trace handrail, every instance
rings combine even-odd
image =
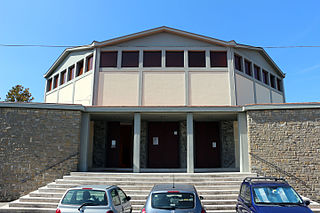
[[[272,167],[277,171],[280,173],[285,175],[293,179],[297,182],[299,182],[309,189],[312,190],[312,187],[310,186],[304,181],[292,174],[284,170],[270,162],[262,158],[257,155],[250,152],[249,151],[249,155],[250,155],[257,160],[266,164]]]
[[[76,156],[79,155],[79,152],[77,152],[73,154],[64,159],[63,159],[60,161],[37,172],[33,175],[32,174],[28,177],[20,181],[23,183],[24,183],[39,175],[45,173],[43,172],[47,171],[52,168],[62,163],[63,163],[68,160],[71,159],[71,158]]]

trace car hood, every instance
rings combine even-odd
[[[256,206],[255,209],[260,213],[312,213],[312,212],[308,207],[304,206]]]

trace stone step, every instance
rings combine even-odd
[[[204,206],[209,205],[234,205],[236,204],[236,200],[202,200],[202,203]],[[144,205],[146,201],[146,199],[142,199],[140,200],[132,200],[130,201],[132,205]]]
[[[9,208],[0,208],[0,213],[32,213],[54,213],[56,212],[56,208],[34,208],[18,207],[11,207]]]
[[[58,199],[62,198],[63,194],[64,193],[55,193],[39,192],[38,190],[34,192],[32,192],[28,195],[31,197],[37,197],[52,198],[60,198]]]
[[[196,189],[199,190],[204,190],[209,189],[207,190],[220,189],[228,189],[239,190],[240,188],[240,183],[238,186],[237,184],[231,185],[225,184],[227,185],[215,184],[213,185],[203,186],[195,185]],[[47,185],[47,188],[64,188],[66,189],[74,187],[81,185],[85,185],[84,181],[83,183],[77,183],[79,184],[71,183],[52,183]],[[122,185],[117,185],[125,191],[128,190],[151,190],[153,186],[137,186],[139,185],[134,186]],[[90,182],[86,182],[90,185],[95,185]],[[105,183],[100,183],[102,184],[94,184],[97,185],[105,185]]]
[[[223,172],[203,173],[124,173],[94,172],[72,172],[71,171],[70,176],[80,176],[101,177],[121,177],[126,178],[145,177],[149,177],[147,178],[154,177],[168,177],[166,176],[172,177],[173,175],[176,177],[204,177],[208,178],[219,177],[250,177],[248,176],[253,177],[257,175],[255,173],[239,172]]]
[[[215,181],[221,181],[230,180],[243,181],[243,179],[247,176],[241,177],[236,176],[224,177],[213,177],[215,178],[209,177],[183,177],[185,176],[179,177],[148,177],[144,176],[142,177],[132,177],[131,176],[130,181],[134,182],[136,181],[161,182],[165,181],[166,182],[173,182],[171,181],[179,182],[190,181],[195,182],[206,181],[209,179]],[[86,176],[64,176],[63,179],[66,180],[93,180],[114,181],[124,181],[128,180],[129,177],[120,177],[122,176],[117,177],[113,177],[93,176],[94,177]]]
[[[52,203],[57,204],[59,203],[61,198],[53,198],[39,197],[35,197],[25,196],[18,199],[20,200],[18,201],[23,202],[28,202],[45,203]]]
[[[28,208],[57,208],[58,204],[59,203],[53,203],[37,202],[11,202],[10,204],[9,202],[9,207],[13,207]]]
[[[57,184],[62,186],[65,185],[65,187],[75,186],[82,185],[117,185],[121,187],[122,186],[146,186],[151,187],[161,182],[154,182],[139,181],[133,182],[129,180],[127,181],[102,181],[82,180],[72,180],[56,179],[55,184],[53,183],[48,184],[48,186]],[[238,185],[239,188],[241,183],[240,181],[203,181],[201,182],[174,182],[174,184],[190,184],[196,186],[194,187],[205,186],[215,186],[220,185],[218,186],[225,185]],[[169,184],[173,184],[173,182],[162,182],[160,183]],[[63,187],[58,187],[61,188]]]

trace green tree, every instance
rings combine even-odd
[[[17,85],[13,87],[12,88],[12,89],[8,91],[5,101],[10,102],[30,102],[35,99],[34,98],[29,91],[29,88],[25,88],[21,85]]]

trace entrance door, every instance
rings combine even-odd
[[[195,152],[196,150],[195,167],[198,168],[216,168],[220,167],[220,144],[219,127],[219,123],[217,122],[195,122]]]
[[[120,122],[108,122],[107,127],[106,160],[106,167],[111,168],[132,168],[132,162],[133,148],[132,141],[133,143],[132,124],[120,124]]]
[[[149,122],[148,125],[148,168],[179,168],[179,122]]]

